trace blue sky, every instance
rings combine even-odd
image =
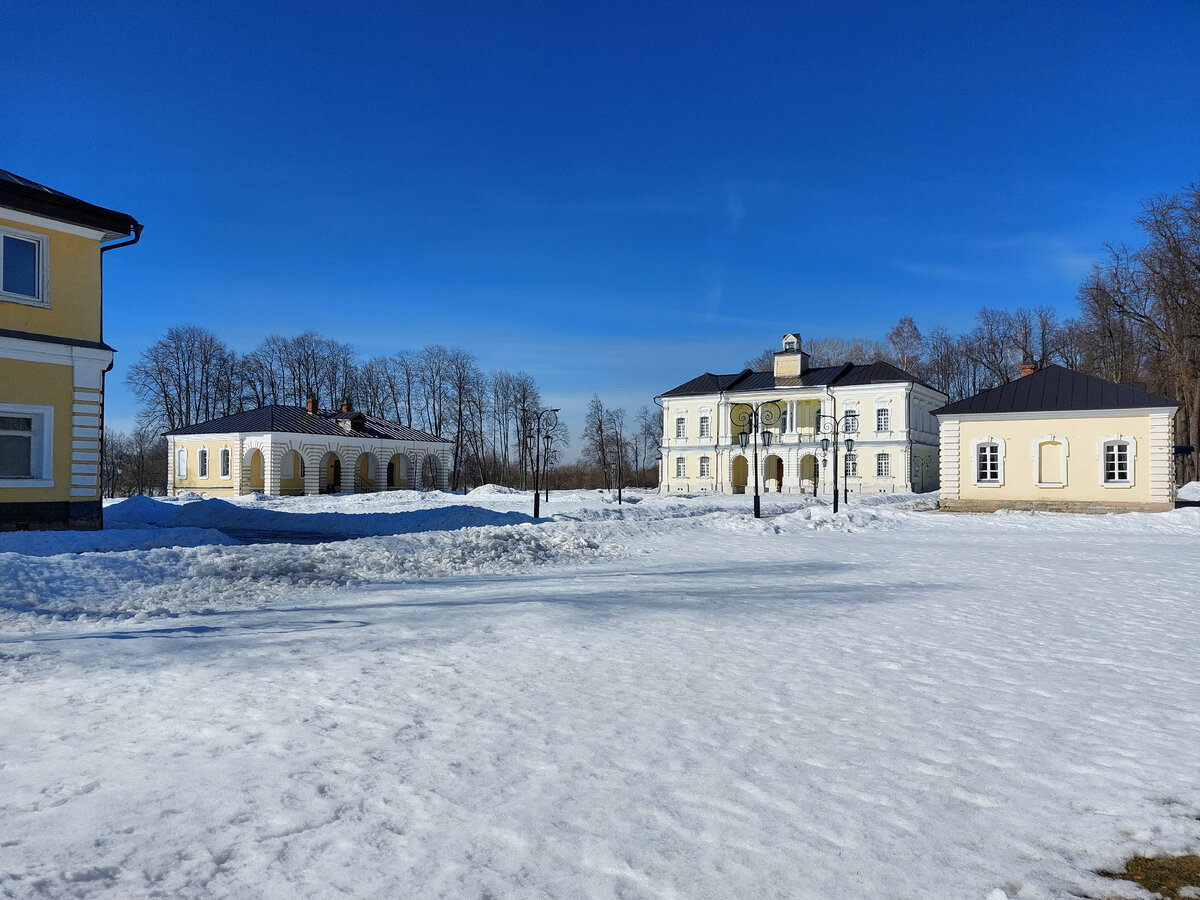
[[[268,334],[316,329],[371,355],[438,342],[473,349],[484,367],[528,371],[576,426],[592,392],[631,411],[701,371],[733,371],[792,328],[807,336],[880,337],[903,314],[923,328],[967,329],[978,306],[1051,305],[1070,316],[1080,279],[1107,240],[1135,240],[1137,201],[1200,178],[1200,3],[452,3],[50,3],[9,0],[0,6],[5,77],[0,87],[1,167],[136,217],[147,226],[141,244],[106,256],[106,339],[119,350],[109,394],[110,423],[128,428],[137,411],[122,382],[127,366],[170,325],[195,321],[245,352]]]

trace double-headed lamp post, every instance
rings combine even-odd
[[[823,456],[827,454],[832,444],[833,449],[833,512],[838,513],[838,458],[839,436],[849,421],[857,421],[857,413],[839,418],[833,415],[817,414],[817,428],[820,433],[833,436],[825,436],[820,440]],[[845,445],[847,454],[853,453],[854,438],[846,437],[841,439]],[[848,502],[848,475],[845,480],[846,499]]]
[[[532,411],[523,408],[523,413],[526,423],[526,449],[533,464],[534,480],[534,508],[533,515],[535,519],[540,517],[540,503],[541,471],[544,464],[548,463],[553,437],[552,433],[558,422],[556,415],[561,409],[543,409]]]
[[[737,436],[740,447],[744,451],[753,442],[754,494],[753,506],[755,518],[761,518],[758,463],[758,445],[760,437],[764,448],[769,448],[773,433],[766,429],[780,421],[782,414],[781,408],[777,402],[765,401],[757,404],[747,403],[738,403],[731,406],[730,416],[732,424],[739,429]]]

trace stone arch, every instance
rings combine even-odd
[[[354,467],[355,476],[354,487],[354,492],[369,492],[377,489],[378,463],[374,454],[369,452],[364,452],[359,455]]]
[[[738,494],[742,494],[746,493],[749,476],[749,465],[747,459],[744,455],[740,455],[733,458],[731,467],[732,471],[731,484],[733,493]]]
[[[319,470],[318,489],[320,493],[338,493],[341,489],[343,464],[339,455],[334,451],[330,450],[323,454],[319,463]]]
[[[247,488],[253,492],[263,492],[265,488],[265,460],[262,450],[257,447],[247,448],[243,461],[243,470]]]
[[[820,475],[820,469],[818,460],[815,454],[807,453],[801,457],[799,464],[799,476],[801,492],[816,494]]]
[[[784,466],[782,458],[775,454],[769,454],[763,462],[763,493],[772,491],[781,492],[783,481]]]
[[[406,453],[398,452],[392,455],[386,465],[385,485],[387,489],[403,489],[409,487],[410,473],[413,469],[410,459]]]

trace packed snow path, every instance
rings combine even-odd
[[[0,555],[0,811],[0,895],[75,897],[275,897],[378,896],[946,898],[1150,896],[1093,874],[1134,854],[1200,851],[1199,511],[1100,517],[1035,515],[956,516],[858,504],[838,520],[801,500],[766,507],[778,517],[753,521],[742,498],[646,498],[619,510],[603,498],[556,496],[558,520],[366,539],[318,547],[212,546],[189,525],[187,547],[59,556]],[[484,495],[466,500],[498,513],[520,510],[526,498]],[[425,575],[386,558],[420,553],[444,561]],[[40,566],[46,573],[34,603],[27,593]],[[297,577],[298,553],[318,560]],[[231,575],[230,566],[250,566],[254,579]],[[131,530],[134,545],[162,546]],[[463,497],[411,502],[463,504]]]

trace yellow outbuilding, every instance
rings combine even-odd
[[[1179,403],[1135,385],[1119,384],[1054,365],[1038,369],[1023,365],[1023,378],[944,406],[932,413],[940,421],[941,509],[986,512],[1005,508],[1086,512],[1151,511],[1173,509],[1175,499],[1173,422]]]

